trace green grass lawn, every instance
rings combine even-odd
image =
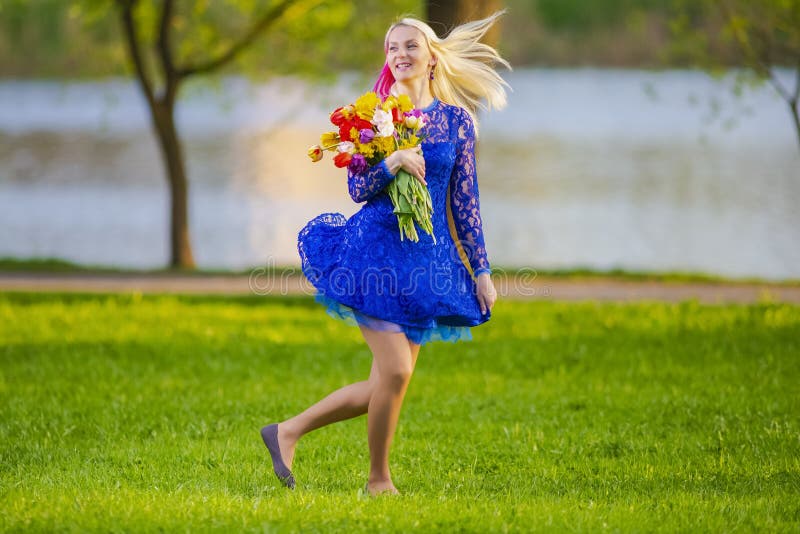
[[[299,485],[294,493],[281,486],[273,473],[258,429],[297,413],[342,385],[367,378],[372,358],[357,329],[330,318],[310,297],[287,298],[0,293],[0,530],[203,531],[442,531],[491,532],[518,531],[797,531],[800,527],[800,307],[771,302],[748,306],[653,303],[632,304],[498,301],[491,321],[473,330],[473,342],[428,344],[422,350],[403,408],[390,459],[394,481],[403,494],[366,501],[356,497],[369,472],[365,416],[319,429],[299,441],[293,469]]]

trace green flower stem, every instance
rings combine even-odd
[[[401,241],[406,237],[416,243],[419,239],[414,223],[416,222],[424,232],[432,236],[435,244],[437,239],[433,233],[432,220],[432,202],[428,188],[406,171],[400,168],[395,179],[387,187],[387,191],[392,201],[394,208],[393,213],[397,215]]]

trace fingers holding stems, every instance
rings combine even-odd
[[[421,147],[418,146],[413,148],[404,150],[408,153],[408,164],[405,166],[407,171],[420,181],[423,185],[427,185],[425,178],[425,161],[423,156]]]
[[[401,168],[407,171],[424,185],[428,185],[425,179],[425,161],[423,156],[421,147],[417,146],[412,148],[400,150],[392,153],[386,158],[386,162],[392,174],[396,174]]]

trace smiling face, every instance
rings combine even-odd
[[[396,80],[405,82],[418,77],[428,77],[430,69],[436,61],[431,54],[424,36],[420,30],[411,26],[400,25],[394,28],[390,33],[388,38],[387,61],[392,74]]]

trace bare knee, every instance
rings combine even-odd
[[[381,332],[376,332],[362,326],[364,336],[373,353],[373,367],[371,371],[369,381],[373,387],[372,390],[379,388],[400,393],[409,383],[414,367],[414,361],[412,353],[406,339],[402,334]]]
[[[380,374],[376,371],[372,373],[367,381],[370,397],[377,388],[384,387],[382,388],[391,387],[398,388],[405,387],[410,381],[413,371],[413,366],[408,368],[401,367],[393,370],[383,371],[385,372]]]
[[[387,389],[398,392],[406,388],[411,378],[414,369],[410,366],[394,366],[390,369],[386,370],[379,375],[377,387],[387,388]]]

